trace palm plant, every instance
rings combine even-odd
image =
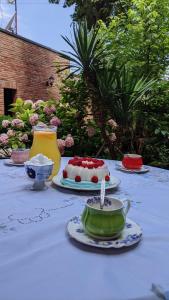
[[[153,80],[148,81],[147,79],[134,77],[133,73],[124,65],[118,68],[115,60],[110,66],[107,63],[104,56],[104,47],[102,47],[104,42],[99,40],[98,30],[91,29],[89,32],[85,21],[79,25],[74,26],[73,33],[74,41],[70,41],[67,37],[63,37],[64,39],[71,49],[71,51],[59,53],[61,57],[71,62],[69,65],[62,66],[62,70],[69,68],[70,70],[70,76],[75,73],[81,73],[83,77],[88,90],[88,94],[90,98],[93,116],[101,131],[105,143],[108,147],[112,158],[114,155],[114,148],[110,140],[106,129],[107,119],[112,117],[119,123],[122,133],[129,131],[133,132],[131,129],[133,125],[134,117],[133,119],[134,113],[140,100],[151,88],[154,82]]]
[[[74,25],[73,32],[73,41],[66,37],[62,37],[71,49],[71,51],[63,52],[59,52],[60,56],[67,61],[70,61],[70,64],[63,65],[60,71],[70,68],[70,72],[69,76],[70,76],[76,73],[81,73],[86,85],[88,90],[88,94],[90,98],[93,116],[101,131],[104,140],[109,146],[109,150],[113,156],[111,143],[108,138],[106,134],[106,114],[103,103],[101,95],[99,90],[97,78],[97,72],[103,69],[104,63],[104,58],[103,41],[100,41],[98,33],[98,29],[96,30],[92,29],[88,32],[87,26],[87,22],[83,22],[79,25]]]
[[[140,106],[140,102],[143,98],[149,92],[156,81],[152,79],[148,81],[148,78],[137,78],[135,74],[125,65],[124,65],[119,68],[117,68],[115,63],[110,66],[111,67],[106,67],[103,71],[97,74],[97,78],[99,85],[100,92],[104,101],[104,105],[112,118],[115,119],[119,126],[119,134],[123,145],[125,140],[127,144],[127,150],[131,151],[136,150],[135,144],[138,124],[140,123],[141,116],[142,114],[139,108]],[[141,128],[141,123],[139,127]]]
[[[74,24],[73,29],[73,40],[71,40],[67,37],[62,36],[62,37],[68,45],[72,51],[68,51],[58,52],[59,55],[66,60],[70,61],[70,65],[66,65],[60,70],[66,70],[64,69],[70,68],[71,70],[71,74],[82,72],[86,75],[91,71],[97,66],[98,68],[98,64],[100,64],[103,59],[103,50],[102,46],[103,42],[100,42],[98,35],[98,30],[94,30],[93,28],[89,31],[88,31],[86,22],[82,22],[79,26]]]
[[[121,68],[117,68],[115,62],[111,67],[107,67],[103,70],[97,74],[97,79],[100,92],[101,95],[104,100],[105,104],[109,110],[112,117],[117,121],[119,125],[126,127],[131,123],[132,114],[136,110],[142,98],[147,92],[151,90],[152,86],[156,81],[152,79],[148,81],[148,78],[137,78],[133,72],[125,65],[121,66]]]

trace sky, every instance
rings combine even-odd
[[[48,0],[17,0],[18,12],[18,34],[22,36],[49,47],[58,50],[68,50],[68,47],[64,41],[61,36],[62,35],[70,37],[72,28],[71,27],[72,22],[71,15],[73,12],[73,7],[69,8],[63,8],[61,4],[57,5],[48,3]],[[14,12],[14,5],[7,4],[7,0],[0,0],[0,27],[5,28],[10,19]]]

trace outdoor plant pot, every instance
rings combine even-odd
[[[11,156],[11,160],[15,163],[21,164],[25,162],[29,159],[29,149],[14,149],[16,150],[12,150]]]

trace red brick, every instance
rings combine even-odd
[[[54,66],[54,62],[60,62],[65,64],[66,62],[53,50],[45,48],[43,46],[35,44],[29,40],[25,40],[20,37],[8,33],[0,29],[0,114],[4,113],[3,107],[4,105],[4,101],[3,88],[11,88],[16,89],[16,98],[19,97],[25,99],[31,99],[33,100],[42,99],[46,100],[50,98],[48,97],[58,100],[60,96],[59,92],[60,80],[56,74]],[[55,78],[55,82],[53,87],[46,87],[46,81],[52,74]]]

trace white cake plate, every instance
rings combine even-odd
[[[62,175],[58,175],[53,177],[52,181],[56,186],[67,189],[83,191],[100,191],[100,187],[95,187],[94,184],[95,186],[94,182],[93,185],[91,188],[80,187],[80,184],[79,187],[77,182],[77,186],[68,186],[64,185],[61,181],[62,179]],[[120,179],[117,178],[113,176],[110,177],[109,185],[105,187],[106,190],[113,189],[113,188],[117,188],[120,183]]]

